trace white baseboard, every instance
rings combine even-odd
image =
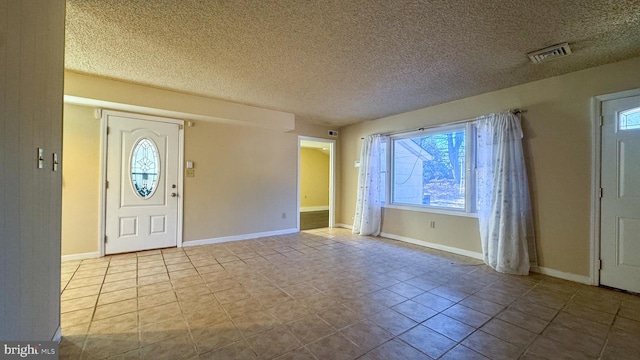
[[[56,331],[54,335],[51,340],[52,341],[56,341],[54,342],[60,343],[62,335],[61,332],[61,326],[59,326]]]
[[[61,261],[81,260],[85,259],[94,258],[99,258],[101,253],[97,252],[91,252],[89,253],[83,253],[66,255],[62,255],[61,257]]]
[[[558,278],[589,285],[593,285],[592,284],[590,277],[571,273],[564,272],[557,270],[549,268],[537,266],[535,267],[531,267],[531,272],[547,275]]]
[[[254,239],[259,238],[273,236],[290,234],[299,232],[298,228],[292,228],[290,229],[279,230],[266,232],[246,234],[214,238],[197,240],[191,241],[185,241],[182,245],[183,247],[203,245],[212,244],[235,241]]]
[[[453,247],[434,243],[407,237],[388,233],[381,233],[380,235],[383,237],[423,246],[435,249],[473,258],[483,260],[482,253],[475,252]]]
[[[465,256],[481,260],[483,260],[483,256],[482,253],[475,252],[448,246],[424,241],[388,233],[381,233],[381,236],[392,239],[419,245],[456,254]],[[591,285],[591,281],[590,277],[576,274],[563,272],[558,270],[542,267],[532,267],[530,271],[566,280],[584,284]]]
[[[327,211],[329,210],[329,206],[312,206],[310,207],[302,207],[300,208],[300,212],[304,212],[321,211]]]
[[[354,226],[340,223],[336,223],[335,225],[334,223],[334,227],[344,228],[347,229],[352,230]]]

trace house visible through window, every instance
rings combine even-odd
[[[389,205],[421,207],[426,209],[470,212],[474,210],[471,182],[468,178],[474,176],[467,165],[473,163],[474,153],[469,147],[471,133],[473,129],[472,124],[461,124],[452,126],[397,135],[390,137],[388,146],[391,153],[388,158],[390,163],[390,176],[386,176],[389,186],[390,201],[386,201]],[[386,167],[382,167],[384,178],[386,174]],[[384,151],[384,161],[388,157]]]

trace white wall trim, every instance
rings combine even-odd
[[[305,212],[320,211],[324,211],[329,210],[329,206],[311,206],[309,207],[302,207],[300,208],[300,212]]]
[[[391,239],[428,247],[434,249],[448,252],[469,257],[482,260],[483,258],[482,253],[466,250],[445,245],[434,243],[416,239],[398,235],[387,233],[381,233],[381,236]]]
[[[61,260],[62,262],[66,261],[79,260],[94,258],[98,258],[102,256],[101,255],[100,252],[89,252],[87,253],[83,253],[64,255],[61,256]]]
[[[228,236],[215,238],[205,239],[190,241],[183,242],[182,246],[185,247],[195,246],[228,242],[261,238],[265,237],[291,234],[300,232],[295,228],[290,228],[292,229],[287,229],[272,231],[256,233],[245,234]]]
[[[341,223],[337,223],[336,225],[335,223],[335,227],[343,228],[351,230],[353,229],[353,226],[351,225]]]
[[[54,341],[60,344],[62,335],[61,326],[59,326],[53,336],[51,340],[52,341]]]
[[[569,273],[549,268],[537,266],[531,268],[531,272],[542,274],[566,280],[584,284],[591,285],[591,279],[589,276],[585,276],[572,273]]]

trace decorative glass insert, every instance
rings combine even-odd
[[[625,130],[640,129],[640,108],[634,108],[636,109],[631,109],[620,113],[619,118],[619,130]]]
[[[157,187],[160,169],[160,165],[157,148],[152,140],[147,138],[143,138],[134,146],[131,161],[131,180],[135,191],[141,198],[146,199],[152,196]]]

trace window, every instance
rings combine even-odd
[[[155,191],[158,183],[159,161],[157,148],[151,139],[143,138],[134,146],[131,161],[131,176],[132,184],[137,195],[144,199],[151,197]]]
[[[389,159],[391,167],[391,173],[388,179],[390,186],[391,205],[420,207],[436,210],[450,210],[460,212],[473,212],[475,207],[473,203],[471,174],[469,164],[473,164],[473,157],[471,135],[474,130],[470,123],[428,130],[393,136],[390,139],[391,146]]]
[[[640,108],[636,108],[634,109],[628,110],[620,113],[619,120],[619,130],[627,130],[640,129]]]

